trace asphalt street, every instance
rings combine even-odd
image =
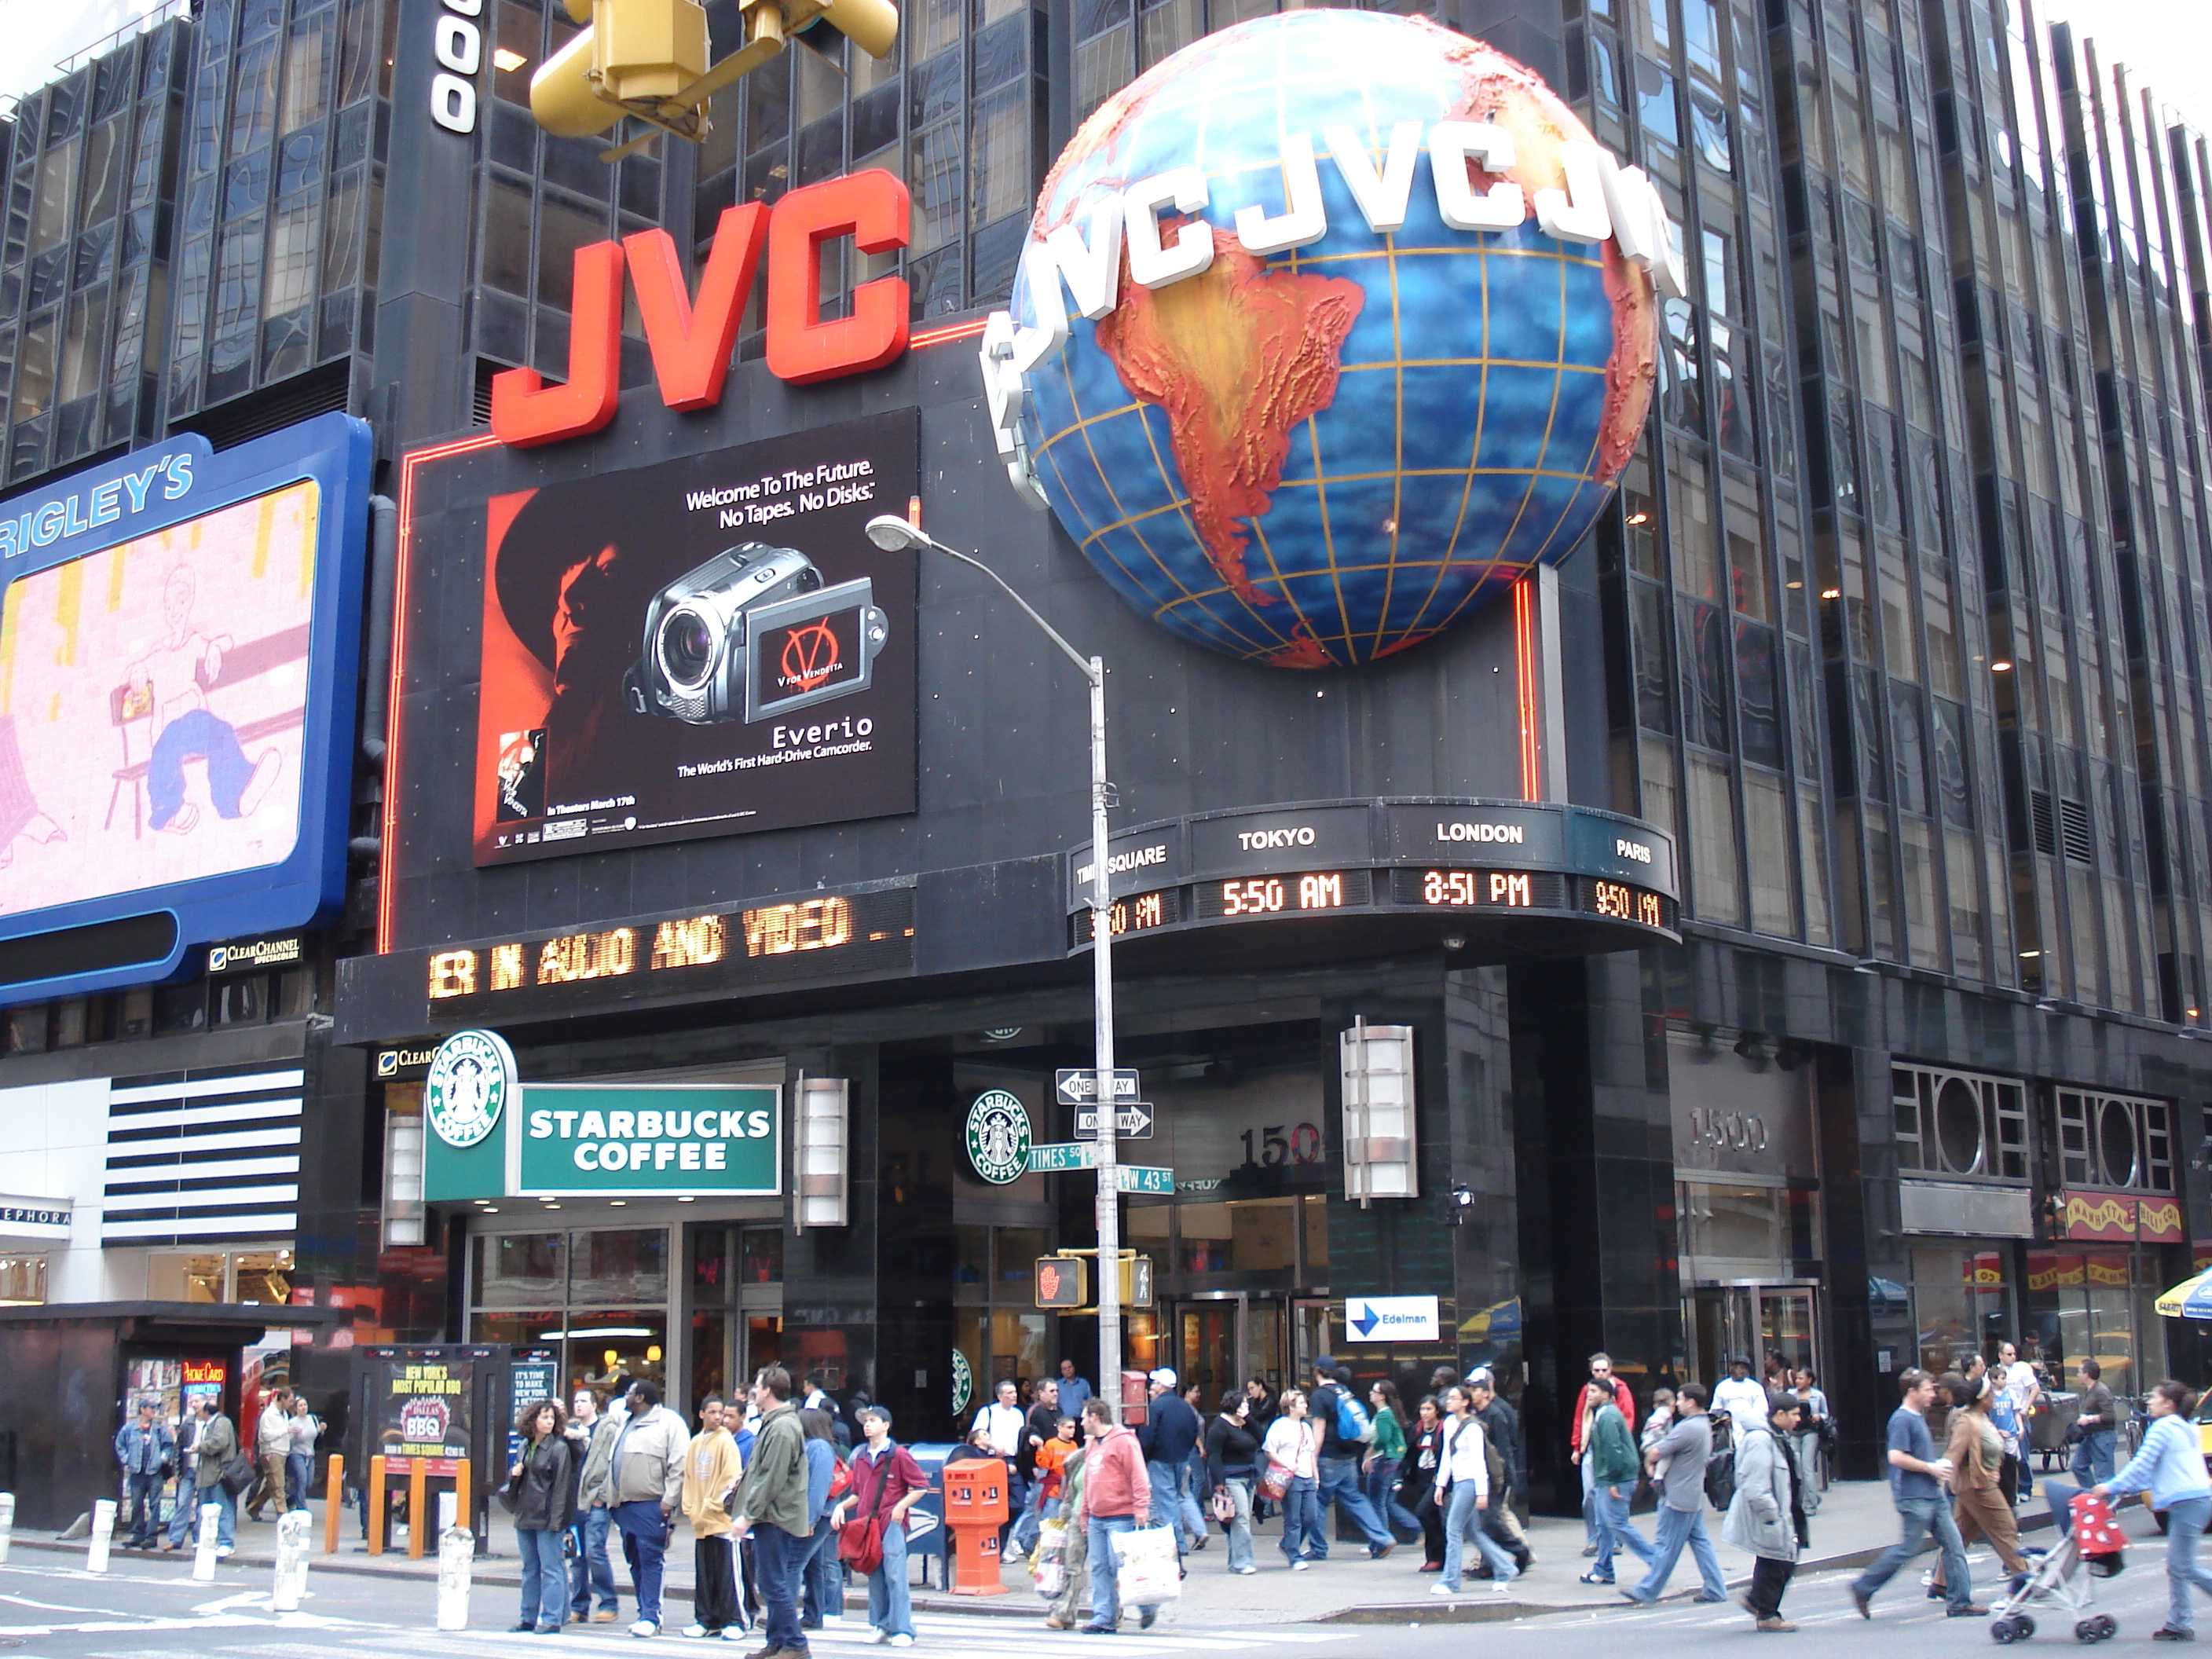
[[[554,1638],[507,1634],[515,1592],[489,1586],[473,1592],[470,1631],[434,1632],[435,1586],[424,1581],[312,1573],[309,1596],[300,1612],[273,1612],[267,1570],[222,1570],[212,1585],[192,1583],[185,1563],[129,1561],[97,1577],[62,1559],[18,1557],[0,1569],[0,1647],[58,1659],[479,1659],[550,1649],[641,1652],[623,1626],[574,1626]],[[1889,1656],[1905,1642],[1916,1655],[1976,1655],[1995,1650],[1985,1620],[1948,1620],[1921,1591],[1917,1563],[1878,1597],[1872,1624],[1859,1620],[1844,1590],[1850,1571],[1821,1571],[1793,1583],[1784,1612],[1802,1626],[1796,1636],[1759,1635],[1740,1608],[1675,1603],[1645,1611],[1625,1607],[1483,1622],[1455,1622],[1438,1615],[1386,1624],[1316,1623],[1233,1630],[1178,1628],[1171,1609],[1151,1633],[1128,1624],[1111,1639],[1044,1631],[1035,1619],[994,1614],[918,1614],[916,1646],[984,1659],[1012,1659],[1101,1649],[1135,1659],[1237,1654],[1307,1659],[1425,1659],[1480,1652],[1485,1659],[1550,1659],[1565,1645],[1599,1656],[1632,1651],[1638,1659],[1709,1659],[1713,1649]],[[2099,1583],[2099,1609],[2118,1621],[2118,1644],[2141,1646],[2164,1617],[2163,1541],[2149,1537],[2132,1546],[2126,1573]],[[815,1653],[842,1659],[869,1644],[870,1632],[855,1609],[840,1626],[810,1636]],[[2071,1613],[2040,1614],[2033,1646],[2075,1647]],[[652,1642],[650,1650],[720,1653],[670,1633]],[[1490,1613],[1487,1586],[1472,1581],[1462,1603]],[[1987,1583],[1994,1565],[1977,1552],[1977,1582]],[[2212,1607],[2205,1608],[2206,1643],[2212,1646]]]

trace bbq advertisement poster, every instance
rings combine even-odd
[[[919,416],[912,410],[495,497],[488,503],[473,845],[477,866],[913,812],[915,809],[916,624],[915,556],[877,549],[864,527],[878,514],[908,514],[918,489]]]

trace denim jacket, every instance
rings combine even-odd
[[[118,1462],[125,1471],[131,1474],[158,1474],[163,1466],[175,1462],[175,1443],[169,1427],[157,1420],[150,1430],[143,1429],[135,1419],[125,1425],[115,1437],[114,1447]]]

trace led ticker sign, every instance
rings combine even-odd
[[[1673,842],[1662,831],[1601,810],[1547,802],[1425,799],[1312,803],[1209,814],[1121,831],[1109,848],[1112,928],[1117,936],[1207,924],[1337,915],[1374,923],[1431,914],[1527,915],[1531,931],[1514,943],[1500,933],[1494,943],[1508,955],[1547,946],[1543,929],[1569,924],[1555,939],[1559,950],[1593,949],[1592,921],[1666,933],[1674,927]],[[1070,853],[1066,864],[1070,949],[1084,948],[1091,934],[1088,849]]]
[[[848,895],[820,895],[724,914],[682,918],[530,940],[433,951],[428,957],[426,995],[434,1007],[455,1011],[495,997],[503,1009],[532,991],[562,995],[556,987],[628,981],[641,995],[763,984],[912,965],[914,933],[912,889],[901,887]]]
[[[1254,877],[1201,884],[1197,890],[1197,912],[1200,918],[1259,917],[1342,909],[1349,906],[1365,906],[1370,900],[1370,880],[1367,870],[1340,870]]]

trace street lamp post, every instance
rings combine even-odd
[[[1098,1242],[1097,1302],[1099,1322],[1099,1398],[1105,1401],[1112,1420],[1120,1421],[1120,1376],[1122,1349],[1118,1189],[1115,1170],[1118,1106],[1114,1095],[1112,938],[1108,836],[1109,784],[1106,771],[1104,675],[1102,659],[1083,656],[997,572],[974,556],[939,542],[900,516],[883,514],[870,520],[865,529],[871,542],[887,550],[931,549],[977,570],[999,586],[1079,669],[1089,687],[1091,830],[1091,913],[1093,943],[1095,1080],[1097,1121],[1096,1218]]]

